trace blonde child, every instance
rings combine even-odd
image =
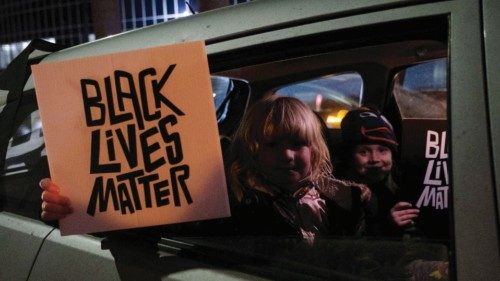
[[[231,150],[234,159],[229,165],[230,187],[236,201],[233,205],[233,217],[241,232],[253,234],[296,234],[301,238],[309,242],[313,241],[316,235],[323,234],[354,233],[361,217],[341,218],[343,213],[352,215],[358,213],[353,209],[350,195],[353,188],[360,192],[356,193],[365,200],[369,198],[370,193],[367,187],[333,178],[328,149],[323,137],[320,123],[317,116],[307,106],[296,98],[272,96],[255,104],[248,113],[245,120],[236,133]],[[334,217],[340,218],[343,222],[334,220]]]

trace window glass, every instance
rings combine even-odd
[[[211,76],[212,91],[216,112],[217,121],[221,126],[221,123],[226,122],[228,118],[231,119],[231,113],[236,111],[238,116],[237,121],[240,121],[241,115],[244,111],[248,102],[248,97],[250,94],[250,88],[247,81],[221,76]],[[234,109],[235,105],[238,109]]]
[[[376,107],[392,122],[399,145],[391,158],[392,172],[382,181],[371,183],[373,200],[357,203],[363,213],[361,223],[363,227],[361,237],[345,233],[338,235],[334,232],[318,237],[311,247],[305,247],[292,238],[277,231],[266,237],[258,236],[260,228],[249,228],[244,239],[238,236],[211,237],[201,239],[179,238],[183,243],[180,248],[196,245],[208,255],[213,254],[230,262],[236,256],[254,260],[261,264],[275,264],[278,257],[281,268],[294,272],[306,272],[310,276],[327,279],[367,278],[377,280],[420,280],[422,276],[433,276],[444,279],[448,278],[450,245],[449,230],[451,225],[449,208],[451,187],[448,182],[446,135],[447,125],[446,116],[447,88],[446,45],[436,41],[406,41],[340,52],[324,53],[245,67],[219,73],[249,81],[253,99],[257,100],[271,94],[299,98],[327,123],[328,129],[323,131],[325,140],[330,147],[335,176],[343,180],[357,180],[348,158],[348,144],[341,143],[340,124],[344,114],[365,104]],[[392,221],[385,221],[392,207],[408,206],[408,202],[413,210],[418,208],[419,215],[411,219],[411,223],[399,227]],[[345,213],[332,211],[331,222],[341,224],[351,216]],[[250,218],[257,221],[265,229],[268,213],[257,213]],[[421,57],[408,57],[406,53],[414,53],[424,46],[427,51],[424,64]],[[400,108],[404,104],[389,102],[392,93],[406,99],[405,110]],[[336,73],[330,69],[348,69],[353,71]],[[321,73],[312,79],[310,73]],[[277,220],[267,225],[275,225]]]
[[[446,108],[447,104],[446,100],[447,86],[447,59],[443,58],[409,67],[399,72],[395,77],[393,87],[393,93],[403,118],[421,118],[446,119]]]
[[[341,120],[349,110],[360,106],[363,92],[363,81],[359,73],[352,72],[346,73],[329,75],[307,81],[303,81],[280,88],[275,91],[276,94],[286,96],[298,98],[308,105],[314,111],[321,117],[329,128],[339,129]]]
[[[8,91],[4,90],[0,90],[0,112],[2,112],[4,110],[8,94]]]
[[[0,173],[1,179],[1,195],[3,200],[4,210],[10,211],[22,215],[38,219],[40,210],[40,197],[41,191],[37,184],[41,178],[48,175],[45,146],[41,122],[38,110],[29,114],[14,131],[12,136],[9,141],[6,154],[4,166]]]
[[[399,174],[401,185],[405,187],[411,202],[420,210],[419,219],[419,228],[429,237],[441,239],[447,239],[449,235],[451,194],[452,187],[449,180],[450,176],[448,161],[449,155],[448,145],[447,98],[448,94],[447,79],[447,58],[442,58],[425,62],[408,67],[397,73],[393,81],[393,92],[401,118],[401,132],[399,144],[400,153]]]
[[[38,162],[42,156],[45,156],[45,148],[43,136],[42,126],[38,109],[26,117],[19,127],[15,131],[9,142],[6,155],[5,166],[3,173],[4,176],[8,176],[27,172],[31,169],[31,165]]]

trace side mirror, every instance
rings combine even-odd
[[[231,137],[235,131],[248,107],[251,94],[251,89],[249,83],[244,80],[220,76],[211,76],[211,80],[214,100],[216,111],[216,116],[219,127],[219,131],[220,135]]]

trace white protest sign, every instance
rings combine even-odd
[[[105,231],[226,217],[230,215],[228,199],[206,53],[204,42],[192,42],[140,50],[37,65],[32,67],[52,180],[61,188],[61,194],[70,198],[74,212],[59,222],[62,235]]]

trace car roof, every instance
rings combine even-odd
[[[307,1],[297,0],[259,0],[209,11],[125,32],[58,51],[48,55],[40,63],[45,63],[129,51],[146,48],[191,41],[204,40],[207,46],[207,53],[212,54],[234,49],[238,43],[236,39],[295,26],[303,26],[304,24],[324,21],[353,14],[360,14],[388,8],[409,5],[408,1],[400,0],[360,0],[355,2],[347,0],[328,0],[318,1],[312,6]],[[33,77],[30,76],[24,88],[25,91],[34,88]]]
[[[304,24],[304,23],[321,21],[354,13],[358,14],[392,6],[399,6],[408,1],[401,0],[355,1],[346,1],[332,0],[317,2],[313,5],[301,0],[268,0],[264,1],[255,1],[218,9],[126,32],[66,49],[50,55],[45,59],[46,62],[126,51],[189,41],[205,40],[207,45],[260,33]]]

